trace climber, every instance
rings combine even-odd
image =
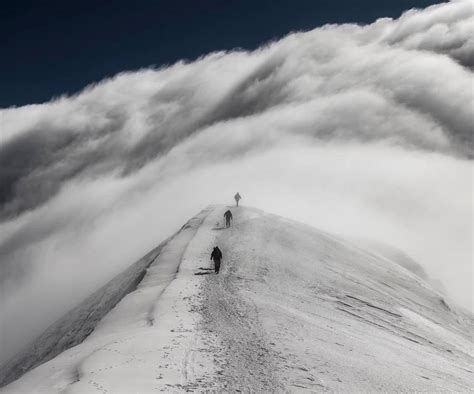
[[[227,210],[224,214],[226,224],[226,228],[230,227],[230,223],[233,218],[232,214],[230,210]]]
[[[239,202],[241,198],[240,193],[239,195],[238,191],[234,197],[235,201],[236,201],[236,205],[237,207],[239,206]]]
[[[215,246],[211,254],[211,258],[214,262],[215,266],[215,273],[218,274],[220,269],[221,261],[222,257],[222,253],[218,246]]]

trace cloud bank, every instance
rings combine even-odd
[[[2,295],[0,351],[5,359],[77,302],[173,232],[194,213],[210,203],[226,203],[238,189],[245,203],[351,237],[371,238],[397,246],[419,261],[433,277],[440,280],[453,300],[468,308],[472,308],[472,213],[473,103],[473,1],[459,0],[405,13],[397,20],[383,18],[370,25],[329,25],[307,32],[295,33],[251,52],[239,51],[213,53],[192,62],[120,74],[91,86],[75,96],[58,98],[48,103],[0,110],[0,287]]]

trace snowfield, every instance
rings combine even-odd
[[[473,364],[473,316],[451,305],[424,279],[415,263],[397,262],[396,253],[370,252],[340,238],[299,223],[249,208],[232,208],[234,220],[230,229],[224,229],[222,216],[227,207],[215,206],[206,209],[186,224],[174,237],[140,261],[146,272],[141,282],[98,322],[93,331],[83,342],[64,351],[0,390],[4,393],[138,393],[200,391],[227,392],[300,392],[305,391],[370,392],[466,392],[474,389]],[[220,274],[215,276],[209,257],[214,245],[219,245],[224,256]],[[137,279],[135,270],[116,288],[117,295]],[[99,297],[78,307],[82,312],[73,316],[86,316],[84,308],[102,305]],[[43,357],[46,351],[35,346],[22,359]],[[58,332],[58,340],[66,334],[56,327],[49,330],[49,342]],[[69,320],[66,315],[60,326]]]

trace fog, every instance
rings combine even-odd
[[[243,204],[258,207],[344,236],[373,239],[398,247],[420,263],[431,277],[443,283],[449,301],[472,310],[472,224],[473,90],[472,85],[473,47],[473,1],[455,1],[420,10],[410,10],[398,20],[383,18],[368,26],[332,25],[294,34],[250,52],[238,51],[213,53],[192,62],[120,74],[89,87],[73,97],[61,97],[44,104],[0,110],[0,286],[2,305],[0,311],[0,363],[12,355],[63,313],[174,232],[194,214],[211,203],[232,203],[232,196],[239,190]]]

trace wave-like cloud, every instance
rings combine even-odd
[[[205,204],[225,201],[239,189],[245,202],[350,236],[375,238],[405,249],[441,280],[453,298],[468,308],[471,304],[473,111],[472,71],[473,63],[473,1],[461,0],[407,12],[397,20],[383,18],[370,25],[328,25],[309,32],[295,33],[252,52],[239,51],[214,53],[190,63],[180,62],[168,67],[123,73],[87,88],[75,96],[58,98],[48,103],[0,110],[0,284],[3,294],[2,354],[11,354],[25,339],[35,335],[62,312],[165,237]]]

